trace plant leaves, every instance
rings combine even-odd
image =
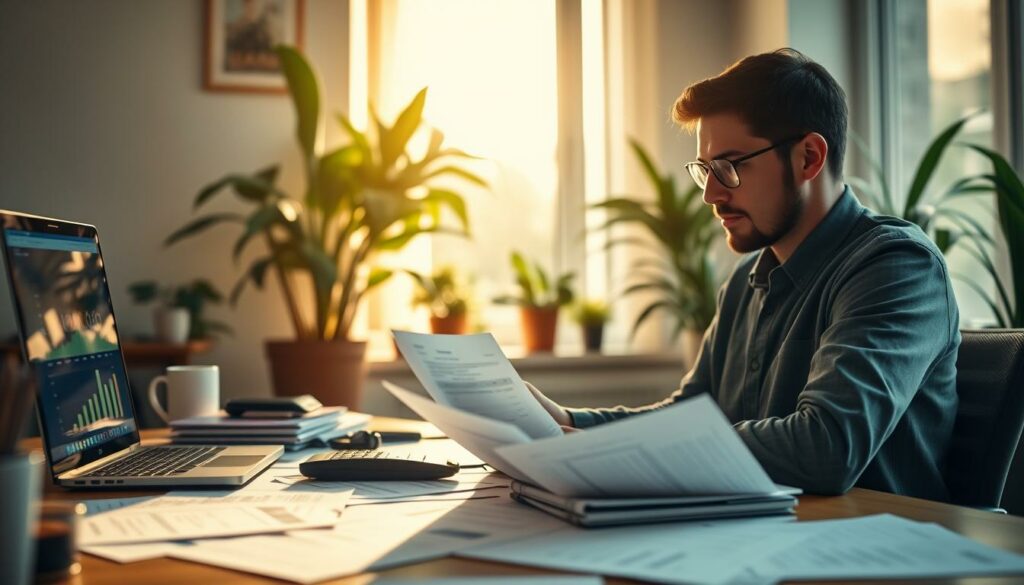
[[[181,228],[178,229],[165,239],[164,246],[170,246],[184,239],[195,235],[219,223],[228,222],[244,223],[245,219],[241,214],[235,213],[216,213],[205,216],[202,216],[191,221]]]
[[[425,104],[427,88],[423,87],[399,115],[387,135],[381,137],[381,166],[386,169],[392,167],[401,155],[405,154],[407,143],[421,124],[423,111]]]
[[[904,217],[908,216],[910,211],[917,207],[932,176],[945,150],[962,127],[972,116],[967,116],[950,125],[931,142],[920,162],[910,187],[904,209]]]
[[[277,45],[275,49],[280,61],[281,69],[287,81],[289,91],[297,116],[296,134],[300,145],[307,161],[315,160],[320,127],[320,92],[316,75],[308,61],[296,48],[284,45]]]

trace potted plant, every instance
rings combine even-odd
[[[585,351],[599,353],[602,345],[604,326],[610,318],[610,308],[604,300],[591,299],[581,301],[573,309],[573,319],[581,326],[584,340]]]
[[[648,292],[656,293],[657,297],[638,312],[630,334],[631,339],[643,323],[657,311],[666,312],[674,321],[672,340],[677,339],[681,333],[687,332],[683,349],[685,362],[692,363],[698,349],[701,336],[712,320],[716,311],[716,293],[719,283],[710,261],[712,247],[721,234],[711,208],[703,203],[700,189],[694,185],[684,191],[677,190],[673,175],[662,175],[640,143],[630,140],[632,148],[656,194],[655,200],[650,202],[625,196],[614,197],[590,207],[607,211],[608,218],[599,229],[609,230],[619,224],[636,225],[652,238],[618,237],[609,241],[609,246],[633,246],[655,251],[656,256],[638,259],[632,263],[628,284],[621,294],[627,296]]]
[[[520,294],[516,296],[509,295],[498,297],[494,301],[500,304],[513,304],[519,306],[524,345],[527,353],[546,352],[553,352],[555,341],[559,308],[573,302],[574,294],[571,288],[574,273],[564,273],[552,282],[539,263],[529,263],[519,252],[513,251],[510,256]]]
[[[154,280],[135,282],[128,289],[133,301],[139,304],[145,304],[156,301],[153,317],[155,336],[158,340],[176,343],[183,343],[189,340],[207,339],[218,333],[231,333],[231,328],[225,323],[207,318],[204,313],[207,304],[220,304],[224,296],[206,279],[198,279],[186,284],[161,286]]]
[[[874,175],[871,181],[849,176],[848,180],[880,213],[899,217],[915,223],[930,236],[944,254],[953,249],[962,250],[978,262],[992,282],[996,291],[994,295],[980,286],[975,278],[957,274],[952,275],[976,292],[990,309],[999,327],[1024,327],[1024,185],[1010,163],[1000,154],[986,147],[973,144],[958,144],[982,156],[992,165],[992,172],[964,176],[937,190],[928,188],[942,158],[963,126],[974,115],[969,115],[948,126],[930,143],[919,163],[902,207],[895,201],[889,181],[880,164],[871,158],[866,147],[856,136],[851,136],[870,163]],[[949,205],[956,199],[995,193],[997,230],[993,233],[968,214]],[[1006,283],[997,268],[992,256],[1000,241],[1008,252],[1011,283]],[[940,220],[950,227],[939,227]]]
[[[201,189],[194,203],[198,209],[229,187],[252,210],[247,216],[236,213],[211,213],[197,218],[168,237],[168,246],[222,223],[238,224],[242,231],[232,250],[236,260],[252,241],[262,241],[266,249],[250,266],[231,292],[233,304],[248,282],[261,289],[269,272],[276,275],[294,330],[294,339],[265,341],[276,393],[284,395],[311,393],[324,403],[358,407],[364,380],[366,343],[352,338],[352,327],[365,294],[388,279],[394,272],[375,264],[378,254],[400,250],[416,236],[429,233],[445,233],[468,236],[468,218],[463,197],[455,191],[433,185],[436,178],[451,177],[486,187],[481,177],[448,162],[454,158],[470,158],[464,151],[444,147],[442,132],[432,128],[425,154],[417,158],[407,150],[409,140],[420,129],[427,90],[421,90],[391,124],[385,124],[371,107],[371,131],[358,131],[344,114],[335,115],[351,142],[323,153],[320,140],[323,117],[318,78],[305,58],[293,47],[280,46],[276,49],[297,116],[297,134],[306,186],[292,197],[275,184],[279,168],[276,164],[253,174],[230,174]]]
[[[878,162],[874,160],[865,144],[856,135],[851,135],[852,140],[869,163],[874,177],[868,180],[854,176],[847,177],[847,181],[877,211],[882,214],[901,218],[916,224],[932,239],[943,254],[949,250],[962,238],[979,238],[992,244],[992,239],[985,228],[969,215],[950,204],[958,198],[989,193],[993,190],[983,175],[963,177],[940,189],[928,188],[945,152],[971,116],[966,116],[947,127],[929,144],[919,162],[908,190],[901,205],[896,200],[888,178]],[[955,228],[939,227],[942,223]]]
[[[413,301],[414,306],[427,306],[430,312],[430,323],[432,334],[464,334],[468,329],[468,315],[469,301],[468,286],[460,282],[453,267],[443,267],[429,276],[410,270],[406,271],[418,285]]]

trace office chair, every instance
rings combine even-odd
[[[957,361],[957,391],[959,402],[954,429],[945,464],[945,480],[954,504],[998,510],[1010,465],[1024,426],[1024,329],[991,329],[987,330],[963,330]]]

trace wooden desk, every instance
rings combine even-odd
[[[838,497],[804,496],[800,498],[797,515],[799,520],[815,520],[853,517],[881,513],[893,513],[913,520],[937,523],[985,544],[1024,554],[1024,518],[997,514],[863,489],[853,489],[848,494]],[[150,584],[213,583],[228,585],[283,583],[277,580],[204,565],[170,559],[157,559],[124,565],[82,554],[83,572],[69,582],[75,585],[120,585],[126,583]],[[497,563],[453,558],[446,558],[389,570],[381,574],[404,578],[434,578],[444,576],[475,576],[549,574],[557,571]],[[50,485],[46,491],[46,499],[80,499],[154,494],[159,492],[127,491],[68,492]],[[434,427],[425,422],[377,417],[372,425],[375,430],[417,430],[426,434],[437,432]],[[978,578],[937,581],[932,579],[926,583],[986,584],[1023,583],[1023,576],[1000,578]],[[372,581],[376,574],[366,574],[330,581],[336,584],[362,585]],[[166,439],[167,430],[143,431],[144,440],[148,443],[156,443]],[[902,583],[920,585],[927,582],[919,581],[866,581],[862,583]],[[635,583],[628,579],[606,578],[606,583]],[[28,439],[24,446],[39,448],[39,439]],[[832,585],[845,582],[829,581]]]

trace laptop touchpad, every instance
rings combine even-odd
[[[251,456],[229,455],[223,455],[199,466],[201,467],[231,467],[250,466],[256,464],[263,459],[263,456]]]

